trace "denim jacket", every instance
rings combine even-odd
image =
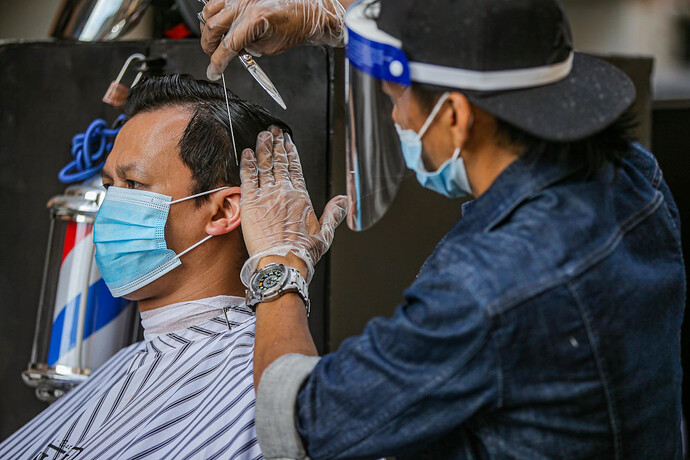
[[[685,301],[685,274],[681,251],[678,211],[654,156],[638,144],[633,144],[622,165],[586,182],[577,178],[578,166],[562,162],[517,160],[506,169],[483,196],[463,206],[463,217],[438,245],[411,286],[405,292],[405,301],[391,318],[374,318],[360,336],[346,340],[339,349],[317,361],[298,355],[283,356],[265,371],[258,394],[257,427],[265,458],[349,458],[388,456],[442,459],[653,459],[681,459],[681,392],[680,329]],[[294,430],[293,448],[282,436],[287,430]]]

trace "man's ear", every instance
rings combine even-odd
[[[464,148],[469,139],[474,120],[472,105],[463,93],[453,92],[447,97],[451,104],[453,112],[452,116],[452,120],[450,124],[452,140],[455,147]]]
[[[240,214],[240,209],[241,187],[232,187],[230,188],[221,190],[211,195],[212,216],[205,228],[206,234],[217,236],[227,234],[239,227],[241,223]]]

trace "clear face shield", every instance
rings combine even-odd
[[[408,174],[392,115],[393,99],[382,90],[384,82],[407,86],[411,85],[406,56],[401,49],[400,41],[378,29],[375,20],[379,12],[378,2],[366,0],[350,7],[346,16],[347,36],[346,48],[347,56],[346,78],[348,110],[347,125],[347,191],[350,203],[350,209],[347,220],[349,227],[356,231],[366,230],[380,220],[394,200],[401,182]]]

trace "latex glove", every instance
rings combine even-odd
[[[320,220],[316,218],[306,186],[297,150],[289,137],[276,127],[271,127],[269,132],[261,132],[258,138],[255,152],[250,149],[243,150],[241,164],[241,225],[245,242],[250,258],[242,267],[241,280],[247,285],[261,258],[271,255],[286,256],[289,252],[300,258],[307,267],[307,282],[311,281],[315,265],[327,251],[332,243],[336,227],[343,221],[347,213],[347,196],[336,196],[326,206]]]
[[[213,0],[206,4],[202,13],[206,23],[202,31],[201,45],[205,52],[211,56],[211,63],[207,70],[207,77],[211,80],[217,80],[228,64],[243,49],[254,55],[274,55],[306,41],[316,44],[332,46],[342,46],[344,34],[344,21],[345,9],[338,0]]]

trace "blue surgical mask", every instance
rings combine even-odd
[[[451,158],[446,161],[434,172],[428,172],[424,166],[422,158],[423,149],[422,138],[435,118],[450,93],[445,93],[439,100],[424,124],[419,133],[409,129],[405,130],[396,124],[396,128],[400,139],[403,154],[407,167],[415,172],[418,181],[424,187],[451,198],[456,198],[473,195],[463,160],[460,156],[461,148],[456,149]]]
[[[96,263],[105,282],[114,297],[120,297],[133,292],[147,285],[166,274],[181,264],[180,257],[211,238],[211,234],[179,254],[167,248],[165,237],[165,226],[171,205],[228,188],[224,187],[172,201],[172,197],[152,192],[114,187],[110,186],[95,220],[93,235],[96,248]]]

